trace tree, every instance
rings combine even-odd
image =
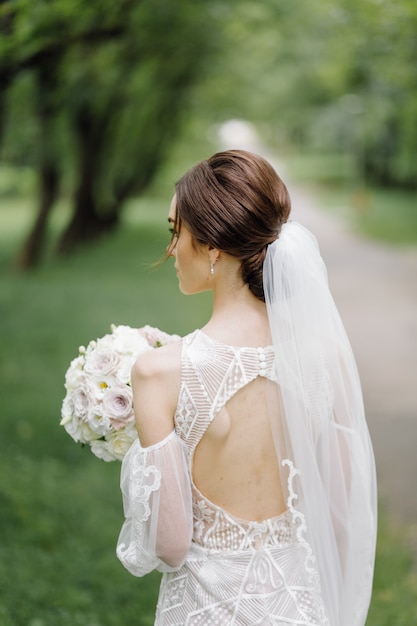
[[[274,0],[243,0],[231,10],[224,9],[225,28],[228,41],[227,51],[213,69],[200,94],[199,106],[211,115],[247,118],[260,124],[267,122],[282,141],[294,142],[331,152],[349,149],[362,176],[379,184],[417,188],[417,161],[414,156],[417,150],[417,3],[413,0],[311,0],[307,3],[300,0],[278,3]]]
[[[38,145],[33,160],[38,172],[39,186],[38,212],[34,225],[18,260],[19,267],[31,267],[38,261],[49,213],[57,197],[64,167],[72,171],[73,215],[58,245],[59,252],[69,252],[81,241],[88,241],[113,228],[118,224],[125,199],[140,192],[149,184],[166,155],[172,140],[179,128],[191,88],[204,73],[206,60],[215,48],[216,39],[212,31],[216,20],[212,2],[197,6],[193,0],[103,0],[89,4],[79,0],[16,0],[4,0],[0,5],[0,82],[5,86],[1,97],[6,128],[10,117],[4,99],[19,80],[29,74],[35,85],[24,112],[31,117],[36,128]],[[13,129],[9,128],[9,142],[13,135]],[[14,154],[14,158],[18,163],[22,156]]]

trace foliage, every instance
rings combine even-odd
[[[112,229],[118,224],[120,212],[127,198],[144,190],[165,158],[184,117],[193,85],[204,75],[207,59],[216,47],[214,1],[198,6],[191,0],[171,1],[157,0],[103,0],[87,3],[77,0],[7,0],[1,3],[0,16],[0,102],[0,126],[3,130],[3,159],[21,165],[32,165],[38,170],[39,182],[38,218],[19,262],[21,266],[33,265],[38,259],[49,214],[62,184],[73,200],[73,215],[58,248],[65,253],[79,241],[96,238],[101,232]]]
[[[117,225],[127,198],[144,190],[166,158],[182,122],[198,117],[210,127],[227,119],[239,117],[257,122],[265,140],[283,152],[303,147],[329,155],[339,152],[350,162],[352,179],[385,187],[417,189],[417,92],[416,55],[417,4],[412,0],[321,0],[282,2],[249,0],[226,2],[215,0],[199,3],[190,0],[100,0],[88,3],[77,0],[4,0],[0,4],[0,135],[3,161],[37,168],[38,177],[38,217],[19,262],[22,267],[38,261],[50,212],[60,193],[72,198],[72,218],[60,243],[60,251],[70,250],[76,240],[93,238]]]
[[[417,188],[417,163],[414,157],[417,149],[417,59],[417,6],[414,0],[312,0],[307,3],[297,0],[285,3],[246,0],[230,11],[224,10],[225,28],[229,44],[226,52],[213,68],[208,80],[201,86],[198,108],[209,116],[218,118],[239,117],[257,122],[265,128],[265,136],[283,151],[290,146],[308,145],[317,151],[342,153],[354,158],[357,176],[383,185]]]

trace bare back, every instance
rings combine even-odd
[[[267,386],[277,384],[267,379],[273,362],[272,349],[240,348],[227,347],[198,331],[192,335],[191,351],[185,346],[185,365],[183,373],[184,379],[176,417],[177,427],[182,428],[190,444],[192,456],[192,475],[195,486],[204,497],[233,516],[243,520],[260,521],[280,515],[286,508],[282,493],[274,444],[270,425]],[[201,392],[201,398],[195,399]]]

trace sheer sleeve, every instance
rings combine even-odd
[[[191,490],[185,445],[173,430],[164,440],[150,447],[142,448],[138,439],[134,442],[123,460],[121,472],[121,486],[125,519],[117,544],[117,556],[129,572],[136,576],[142,576],[155,569],[162,572],[177,570],[183,563],[191,543],[193,525],[192,520],[192,509]]]

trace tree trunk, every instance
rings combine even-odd
[[[57,196],[59,177],[57,167],[53,164],[43,164],[39,173],[40,187],[40,192],[38,213],[32,228],[15,262],[15,268],[19,270],[24,270],[33,268],[39,263],[40,257],[44,242],[48,218]]]
[[[98,120],[94,114],[85,107],[79,113],[75,121],[75,128],[78,138],[78,149],[79,153],[78,164],[79,181],[74,198],[74,208],[71,220],[62,235],[57,247],[57,253],[62,255],[70,253],[77,245],[98,239],[104,233],[112,230],[118,225],[120,205],[116,205],[104,213],[99,210],[94,192],[94,188],[99,175],[101,150],[103,149],[103,141],[107,120]]]
[[[76,193],[74,203],[74,211],[70,221],[59,241],[57,248],[57,253],[63,255],[71,253],[79,244],[86,243],[96,240],[103,234],[112,230],[118,225],[119,219],[118,213],[116,209],[107,215],[103,216],[97,212],[94,197],[92,193],[92,180],[88,179],[86,171],[85,172]]]
[[[4,133],[5,122],[6,104],[7,91],[11,83],[11,76],[8,72],[4,70],[0,72],[0,145],[2,144]]]
[[[56,138],[57,128],[56,124],[57,104],[54,97],[57,87],[57,79],[59,60],[56,58],[47,62],[37,69],[37,112],[40,129],[40,158],[38,175],[39,183],[38,210],[33,226],[14,264],[16,269],[23,270],[34,268],[39,262],[45,238],[47,224],[49,215],[57,197],[58,193],[60,172],[58,161],[58,151],[56,145]]]

